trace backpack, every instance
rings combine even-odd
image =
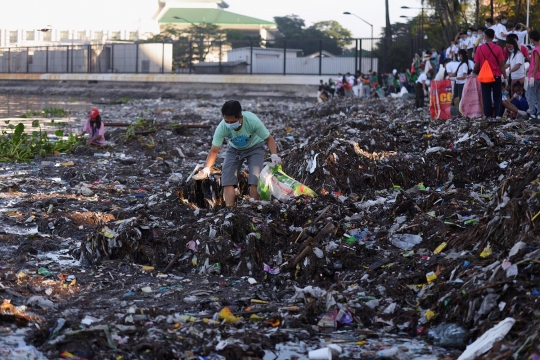
[[[495,81],[494,75],[492,70],[487,60],[484,55],[485,60],[478,75],[478,80],[482,83],[491,83]],[[483,45],[487,46],[495,58],[497,61],[497,59],[491,48],[487,43]],[[484,46],[478,48],[481,49],[483,55],[483,48]]]

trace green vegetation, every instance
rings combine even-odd
[[[20,123],[16,125],[9,124],[9,120],[4,121],[12,131],[9,133],[3,129],[0,139],[0,162],[27,162],[32,160],[36,156],[44,156],[56,152],[70,152],[84,141],[71,134],[67,140],[50,141],[46,133],[42,132],[40,124],[38,120],[32,121],[32,127],[40,129],[34,131],[30,134],[24,132],[25,128],[24,124]],[[62,137],[64,135],[62,130],[55,130],[55,136]]]
[[[45,117],[51,118],[54,117],[65,117],[69,115],[69,111],[60,108],[56,108],[52,107],[53,108],[44,108],[42,111],[30,110],[19,116],[22,118]]]

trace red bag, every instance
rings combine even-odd
[[[460,100],[459,109],[462,114],[470,118],[475,118],[483,116],[483,106],[482,101],[481,86],[479,81],[476,76],[469,76],[464,85],[462,99]]]
[[[447,79],[438,81],[432,80],[430,84],[430,114],[432,119],[437,119],[444,120],[451,119],[452,92],[451,81]]]

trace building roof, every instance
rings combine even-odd
[[[276,24],[272,22],[247,16],[234,13],[218,9],[204,8],[170,8],[159,20],[159,24],[183,24],[196,23],[194,24],[208,23],[218,25],[259,25],[276,26]],[[173,18],[178,17],[179,19]]]

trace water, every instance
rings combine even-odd
[[[77,97],[69,97],[61,95],[33,95],[11,94],[2,94],[0,97],[0,119],[18,117],[26,112],[30,110],[40,111],[47,107],[51,108],[53,107],[60,108],[71,111],[87,110],[92,104],[89,98]]]

